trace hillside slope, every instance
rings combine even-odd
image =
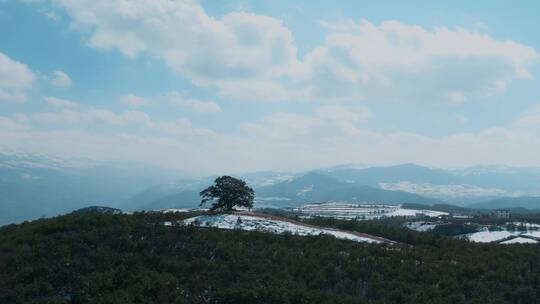
[[[0,228],[0,303],[292,303],[539,303],[540,253],[537,245],[509,245],[474,244],[391,227],[377,228],[377,223],[342,222],[351,230],[370,229],[384,231],[385,237],[407,241],[409,245],[399,247],[353,242],[327,237],[307,237],[240,231],[162,225],[166,221],[176,221],[193,215],[181,214],[139,213],[131,215],[90,213],[70,215]]]

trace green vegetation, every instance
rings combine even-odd
[[[301,237],[290,235],[275,235],[256,232],[228,231],[178,226],[166,227],[162,222],[177,220],[194,214],[135,213],[131,216],[95,213],[75,214],[0,228],[0,303],[483,303],[540,303],[540,247],[535,245],[515,245],[473,244],[430,233],[416,233],[387,222],[349,222],[317,218],[309,223],[333,226],[380,235],[404,243],[394,246],[361,244],[327,237]]]

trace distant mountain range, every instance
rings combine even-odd
[[[477,167],[461,170],[451,170],[433,169],[412,164],[394,166],[372,167],[345,165],[299,173],[266,171],[232,175],[245,179],[256,191],[256,207],[273,207],[294,206],[312,202],[374,202],[384,204],[415,204],[443,206],[449,208],[456,206],[481,209],[510,208],[540,209],[540,168]],[[41,156],[4,154],[0,153],[0,225],[68,212],[91,205],[108,206],[131,211],[197,207],[200,201],[199,192],[211,184],[215,176],[193,178],[173,170],[127,163],[99,162],[84,160],[68,161]]]
[[[451,170],[433,169],[412,164],[405,164],[396,166],[382,167],[369,167],[350,165],[339,166],[302,173],[278,172],[269,171],[234,175],[246,180],[256,191],[256,205],[260,207],[274,207],[293,206],[310,202],[340,201],[359,202],[374,202],[392,204],[401,203],[430,205],[484,208],[515,207],[514,197],[528,196],[529,200],[518,200],[517,206],[522,203],[524,208],[540,209],[540,205],[530,198],[540,197],[540,168],[477,167],[461,170]],[[198,193],[212,182],[213,177],[181,182],[174,185],[153,187],[141,192],[128,204],[133,208],[149,209],[194,207],[198,205],[199,199]]]
[[[500,198],[478,203],[473,204],[466,206],[470,208],[481,209],[506,208],[523,208],[533,210],[540,210],[540,197],[530,197],[527,196],[523,197],[508,197]]]
[[[346,181],[352,183],[370,186],[374,187],[378,187],[380,183],[396,183],[402,181],[407,181],[415,184],[428,183],[440,185],[460,183],[461,181],[458,176],[447,171],[436,169],[432,169],[412,164],[405,164],[401,165],[384,167],[371,167],[365,168],[345,167],[343,166],[335,168],[317,170],[337,179]]]
[[[319,172],[311,172],[290,180],[259,188],[255,190],[258,200],[266,203],[271,202],[275,205],[280,206],[291,206],[303,204],[310,202],[346,201],[351,202],[373,202],[383,204],[416,203],[431,204],[441,202],[435,199],[427,198],[422,196],[401,191],[389,191],[365,185],[345,182]]]
[[[0,225],[43,217],[47,217],[70,212],[76,209],[94,205],[102,205],[124,209],[128,209],[127,201],[150,186],[159,185],[171,180],[178,180],[182,175],[177,172],[158,168],[127,163],[94,162],[88,160],[64,161],[41,156],[0,154]]]

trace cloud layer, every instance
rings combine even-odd
[[[20,109],[10,104],[0,116],[0,147],[53,155],[143,161],[208,173],[270,169],[303,169],[347,163],[393,164],[409,162],[443,167],[501,163],[512,165],[539,165],[540,138],[540,106],[531,109],[516,119],[519,109],[506,116],[504,126],[482,128],[473,112],[481,105],[472,103],[503,92],[517,81],[534,79],[532,66],[538,61],[538,52],[530,46],[462,28],[427,28],[391,20],[375,24],[366,20],[345,20],[320,23],[325,37],[300,54],[292,32],[277,18],[244,12],[232,12],[219,17],[211,17],[196,0],[146,0],[128,1],[95,0],[51,0],[57,13],[79,34],[87,47],[106,52],[117,52],[135,62],[142,57],[145,63],[161,62],[183,80],[177,89],[174,82],[134,88],[100,100],[89,100],[104,90],[85,83],[86,91],[73,86],[69,74],[60,70],[39,77],[45,86],[35,86],[38,76],[26,65],[0,52],[0,101],[27,101]],[[393,106],[392,102],[406,103],[397,107],[423,110],[428,103],[455,104],[433,106],[424,112],[448,118],[447,124],[456,124],[440,133],[451,135],[435,136],[418,127],[416,132],[384,132],[375,128],[383,123],[390,130],[403,129],[402,121],[394,116],[389,124],[377,115]],[[243,100],[275,102],[244,106]],[[186,93],[193,92],[204,96],[201,100]],[[450,113],[435,112],[450,108],[457,110]],[[42,94],[34,100],[27,96]],[[74,102],[61,96],[84,102]],[[448,130],[462,130],[453,134]]]
[[[190,0],[115,1],[95,0],[90,1],[56,0],[64,7],[71,18],[72,27],[88,32],[87,45],[104,50],[117,50],[132,58],[144,52],[160,58],[171,68],[197,85],[216,87],[222,96],[238,99],[255,100],[374,100],[416,102],[450,102],[459,103],[496,94],[505,90],[512,80],[531,78],[529,66],[538,59],[538,53],[531,47],[508,40],[498,40],[487,35],[461,28],[453,29],[443,28],[428,29],[395,21],[388,21],[375,25],[366,20],[354,21],[348,20],[321,24],[329,31],[323,43],[309,51],[303,58],[299,58],[292,33],[279,19],[245,12],[232,12],[218,19],[209,16],[198,2]]]
[[[538,136],[538,125],[528,123],[536,114],[524,116],[505,128],[489,128],[474,132],[466,132],[440,137],[433,137],[404,132],[382,133],[363,128],[361,124],[355,124],[356,132],[349,132],[331,119],[316,113],[304,115],[279,112],[270,115],[260,121],[240,124],[246,135],[223,133],[205,128],[193,126],[189,120],[159,121],[142,111],[126,111],[118,113],[103,109],[82,109],[35,113],[28,115],[0,116],[0,148],[16,149],[27,152],[46,153],[63,156],[83,156],[101,159],[129,159],[200,172],[213,173],[268,169],[305,169],[347,163],[367,163],[375,165],[397,164],[410,162],[437,167],[449,167],[485,164],[504,164],[518,166],[540,165],[540,159],[536,156],[540,150],[540,140]],[[108,132],[99,132],[105,126]]]
[[[313,84],[318,96],[324,96],[347,99],[351,96],[363,99],[399,100],[413,102],[437,102],[448,101],[457,103],[480,97],[492,95],[504,90],[512,80],[530,78],[529,65],[538,59],[538,54],[533,48],[511,41],[500,41],[486,35],[473,32],[460,28],[453,30],[446,28],[438,28],[430,30],[396,21],[386,21],[377,26],[366,20],[357,23],[350,21],[344,24],[326,25],[331,31],[323,45],[316,48],[306,56],[305,61],[308,67],[309,82]]]

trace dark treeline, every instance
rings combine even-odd
[[[540,245],[517,245],[473,244],[433,234],[423,234],[402,229],[397,225],[382,225],[375,222],[348,222],[318,219],[311,222],[375,234],[405,243],[393,246],[363,244],[326,237],[308,237],[185,227],[165,227],[162,223],[185,215],[146,213],[123,215],[90,213],[69,215],[0,228],[0,303],[483,303],[538,303],[540,298]]]

